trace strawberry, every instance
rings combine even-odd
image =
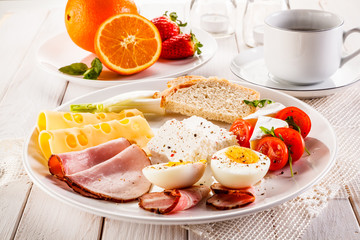
[[[196,38],[194,34],[190,33],[191,34],[180,34],[172,37],[166,40],[162,43],[162,46],[161,57],[165,59],[179,59],[193,56],[195,53],[200,54],[201,54],[201,50],[199,48],[203,46]]]
[[[178,16],[175,12],[170,13],[168,17],[167,12],[167,10],[164,15],[153,19],[151,20],[153,24],[157,27],[161,36],[162,40],[163,41],[179,34],[180,32],[180,27],[183,27],[187,25],[187,23],[183,23],[179,20],[177,20]]]

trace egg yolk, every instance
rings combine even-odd
[[[231,146],[233,147],[229,147],[225,153],[228,158],[233,161],[244,164],[248,164],[257,163],[259,160],[259,156],[250,149],[245,148],[237,146]]]
[[[192,164],[197,162],[188,161],[184,161],[180,160],[179,162],[169,162],[163,166],[167,166],[171,167],[176,166],[190,164],[190,163]],[[199,160],[201,161],[197,161],[205,164],[206,162],[206,160]]]

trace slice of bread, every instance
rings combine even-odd
[[[255,112],[256,108],[245,104],[244,100],[254,101],[260,99],[260,95],[257,91],[232,83],[225,79],[220,79],[216,77],[211,77],[207,78],[194,76],[190,76],[188,80],[182,81],[185,79],[174,80],[168,85],[172,86],[161,93],[161,107],[164,107],[166,111],[178,113],[189,116],[195,115],[210,120],[215,120],[229,123],[233,123],[237,118],[241,118]]]
[[[180,84],[191,80],[206,79],[206,78],[202,76],[188,75],[186,76],[182,76],[169,81],[168,80],[167,87],[169,88],[174,87]]]

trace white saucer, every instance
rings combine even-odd
[[[271,76],[266,67],[263,56],[263,47],[259,47],[247,50],[246,50],[237,55],[232,61],[230,67],[231,71],[237,76],[242,79],[253,84],[262,86],[282,91],[295,97],[302,98],[311,98],[327,96],[334,93],[340,89],[351,85],[360,80],[360,70],[358,67],[360,58],[356,58],[350,61],[341,68],[329,79],[321,83],[310,85],[295,85],[278,81]]]

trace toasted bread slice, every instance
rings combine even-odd
[[[244,117],[256,111],[256,108],[245,104],[244,100],[254,101],[260,99],[260,95],[257,91],[232,83],[225,79],[220,79],[216,77],[212,77],[206,78],[202,77],[192,76],[189,80],[181,81],[175,79],[168,86],[172,86],[161,93],[161,106],[165,108],[167,112],[173,112],[191,116],[196,115],[211,120],[224,121],[222,122],[232,123],[238,118]]]

